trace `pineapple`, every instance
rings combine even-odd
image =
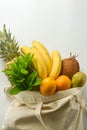
[[[10,29],[7,33],[6,28],[6,27],[7,26],[3,25],[3,31],[0,31],[0,58],[2,58],[7,62],[8,62],[15,58],[16,56],[17,58],[20,54],[19,49],[18,42],[16,42],[15,38],[11,36]]]

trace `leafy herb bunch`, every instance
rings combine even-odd
[[[15,94],[19,93],[20,91],[29,90],[38,90],[40,84],[42,80],[41,79],[38,74],[38,72],[34,69],[33,60],[34,55],[31,55],[30,53],[26,55],[21,54],[12,64],[11,62],[10,69],[5,69],[4,71],[6,75],[7,75],[10,82],[12,86],[12,88],[10,90],[10,94],[14,95]]]

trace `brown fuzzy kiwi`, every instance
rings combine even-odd
[[[62,66],[60,75],[67,75],[71,80],[72,78],[72,77],[75,73],[80,71],[80,67],[79,63],[76,58],[78,56],[74,55],[73,56],[70,52],[70,58],[66,58],[62,60]]]

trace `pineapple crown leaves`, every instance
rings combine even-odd
[[[14,58],[19,56],[20,54],[19,50],[18,41],[17,43],[14,36],[13,38],[11,32],[10,34],[10,29],[7,31],[9,32],[7,32],[5,24],[3,26],[3,31],[0,31],[0,58],[2,58],[7,62]]]

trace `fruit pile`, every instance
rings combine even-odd
[[[36,90],[40,91],[43,95],[48,96],[53,94],[58,91],[66,90],[75,87],[82,87],[86,82],[86,75],[85,73],[80,71],[80,65],[75,56],[71,54],[70,53],[70,58],[68,58],[62,59],[60,52],[57,50],[53,50],[52,53],[52,57],[46,48],[43,44],[37,41],[34,41],[33,40],[31,48],[30,46],[21,46],[23,47],[19,48],[18,44],[14,38],[15,37],[12,38],[10,31],[8,33],[6,30],[5,24],[3,27],[3,31],[0,32],[0,55],[6,62],[4,71],[8,78],[12,86],[10,92],[10,94],[16,94],[21,91],[28,90],[34,91]]]
[[[36,68],[38,71],[39,75],[42,79],[42,81],[40,85],[40,91],[42,94],[47,96],[53,94],[57,91],[65,90],[70,88],[73,87],[81,87],[85,84],[86,80],[86,74],[84,72],[80,72],[80,67],[79,63],[76,59],[76,56],[72,56],[70,53],[70,58],[61,59],[61,55],[58,50],[53,50],[52,53],[52,58],[48,51],[43,44],[37,41],[33,41],[32,43],[32,47],[26,46],[21,47],[21,50],[25,55],[29,53],[33,54],[34,52],[35,58],[34,56],[34,61]]]

